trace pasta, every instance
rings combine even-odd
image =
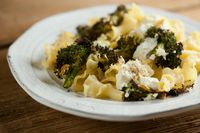
[[[45,45],[46,58],[43,62],[43,65],[48,69],[54,72],[57,77],[65,80],[63,87],[67,89],[71,87],[73,92],[83,92],[84,96],[93,98],[108,99],[119,101],[132,101],[151,100],[160,98],[164,98],[168,96],[175,96],[189,91],[197,79],[200,71],[200,32],[193,32],[188,36],[185,35],[185,30],[184,25],[180,20],[165,18],[167,17],[156,15],[147,15],[134,3],[130,9],[123,5],[118,6],[116,10],[107,16],[100,18],[91,18],[86,25],[79,25],[77,28],[77,34],[73,34],[66,32],[60,35],[58,39],[51,45]]]
[[[104,84],[99,81],[98,80],[95,75],[89,75],[87,79],[85,80],[84,87],[84,95],[87,96],[98,98],[107,98],[119,101],[123,100],[122,99],[122,93],[124,93],[120,91],[116,89],[115,88],[115,87],[109,83]]]
[[[90,57],[88,57],[88,60],[86,64],[86,70],[81,74],[75,77],[73,87],[74,85],[74,91],[79,92],[84,90],[83,84],[84,86],[84,81],[86,80],[89,75],[96,75],[101,78],[102,74],[101,75],[101,71],[99,71],[97,67],[98,67],[98,63],[97,58],[95,55],[90,55]]]

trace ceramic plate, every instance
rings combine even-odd
[[[84,9],[60,14],[49,17],[35,24],[13,43],[8,52],[8,62],[13,75],[19,84],[31,97],[40,103],[60,111],[79,116],[103,120],[114,121],[135,121],[170,115],[198,107],[200,103],[200,83],[199,78],[195,84],[194,88],[191,92],[172,98],[168,98],[164,100],[143,101],[137,102],[120,102],[90,98],[84,97],[73,92],[68,92],[50,76],[47,70],[42,68],[41,61],[45,58],[44,51],[44,45],[47,43],[53,43],[59,34],[65,31],[74,32],[77,25],[86,23],[90,17],[104,16],[113,11],[117,7],[113,5],[109,5],[107,6],[102,6]],[[179,15],[143,6],[141,8],[148,14],[159,14],[168,17],[182,20],[185,24],[187,30],[187,34],[193,31],[200,30],[200,26],[199,24]]]

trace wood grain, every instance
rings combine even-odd
[[[199,22],[200,22],[200,13],[199,15],[200,11],[200,8],[195,8],[191,10],[189,10],[185,11],[187,10],[183,10],[179,13],[183,14],[183,15],[188,17]]]
[[[200,109],[193,110],[191,111],[173,116],[163,118],[159,118],[145,121],[133,122],[126,123],[124,122],[107,122],[95,120],[88,119],[74,116],[57,111],[44,106],[38,103],[28,96],[20,87],[13,78],[8,67],[6,59],[7,49],[3,49],[5,50],[0,50],[0,63],[2,64],[0,74],[0,133],[18,133],[25,132],[29,133],[50,132],[63,132],[72,133],[83,132],[92,133],[96,132],[103,133],[118,133],[125,132],[129,133],[136,132],[150,132],[154,133],[171,132],[178,132],[182,133],[185,132],[189,133],[200,132]]]
[[[28,0],[30,1],[24,0],[1,0],[0,3],[0,46],[5,45],[7,45],[11,43],[29,27],[34,23],[41,19],[50,15],[58,13],[76,9],[81,8],[93,6],[105,4],[114,4],[135,2],[139,4],[155,7],[165,9],[165,10],[176,11],[176,12],[189,10],[195,8],[199,8],[200,6],[200,1],[198,0],[192,0],[188,1],[182,0],[162,0],[162,2],[158,2],[155,0],[103,0],[99,1],[95,0],[87,0],[87,2],[84,0],[50,0],[42,0],[38,2],[37,0]]]
[[[123,2],[124,3],[131,2],[131,0],[116,0],[118,1],[112,0],[103,0],[99,1],[93,0],[87,0],[87,2],[84,0],[54,0],[41,0],[40,2],[33,0],[28,0],[30,1],[24,0],[1,0],[0,9],[0,44],[7,44],[12,42],[29,27],[34,23],[39,20],[50,15],[75,9],[87,7],[96,5],[109,4],[115,3],[118,4]]]

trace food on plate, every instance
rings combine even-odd
[[[81,25],[77,26],[77,33],[75,34],[67,32],[62,33],[54,43],[45,47],[46,57],[45,61],[43,63],[48,70],[53,71],[58,78],[63,81],[63,87],[76,92],[83,92],[84,96],[96,98],[117,100],[118,101],[137,101],[157,99],[162,99],[169,96],[177,96],[182,93],[189,92],[197,79],[200,68],[200,33],[194,32],[186,36],[185,32],[184,25],[180,20],[170,19],[163,16],[145,14],[135,3],[129,8],[123,5],[118,6],[116,10],[104,17],[98,18],[93,18],[85,25]]]

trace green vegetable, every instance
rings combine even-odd
[[[105,18],[101,18],[100,21],[99,21],[91,27],[90,27],[86,25],[85,26],[83,25],[84,26],[81,25],[77,27],[78,34],[79,34],[81,38],[86,38],[92,41],[96,40],[101,34],[105,34],[109,32],[110,31],[112,31],[112,26],[110,22],[111,21],[109,21]]]
[[[97,44],[97,46],[93,48],[93,52],[94,51],[99,53],[98,59],[99,57],[98,67],[102,69],[102,71],[103,71],[105,72],[108,68],[109,70],[110,65],[113,64],[117,63],[118,61],[119,55],[117,55],[117,53],[112,49],[107,48],[109,47],[105,47],[99,46]]]
[[[155,60],[155,64],[159,67],[159,66],[164,67],[168,67],[172,69],[173,69],[179,66],[181,63],[180,55],[181,55],[183,48],[183,46],[181,42],[177,43],[177,41],[174,33],[168,30],[162,29],[154,26],[150,28],[149,28],[146,33],[145,37],[157,38],[158,45],[157,46],[150,54],[154,54],[156,56]],[[163,48],[167,54],[166,57],[166,58],[162,56],[156,54],[156,50],[159,48]]]
[[[143,40],[144,39],[140,36],[136,34],[132,36],[123,36],[118,40],[117,45],[118,45],[117,48],[118,49],[117,53],[118,55],[123,57],[126,60],[124,61],[129,61],[127,60],[132,59],[133,55],[133,54],[135,51],[137,47]]]
[[[146,96],[147,98],[148,92],[145,91],[141,88],[132,80],[130,83],[128,83],[127,87],[123,87],[122,90],[124,93],[124,101],[142,101]]]
[[[135,35],[131,36],[123,36],[118,40],[117,44],[118,46],[114,49],[110,49],[107,47],[97,46],[93,48],[93,51],[95,51],[99,53],[99,61],[98,66],[105,72],[108,68],[109,70],[110,65],[113,64],[117,63],[119,58],[122,57],[123,57],[125,61],[129,61],[127,60],[132,59],[133,54],[137,47],[143,40],[139,35]]]
[[[112,31],[112,25],[117,26],[119,26],[123,20],[123,17],[126,12],[127,14],[127,10],[125,6],[123,5],[121,5],[117,7],[116,11],[110,14],[108,18],[102,18],[92,26],[85,25],[81,25],[77,27],[77,31],[81,38],[86,38],[92,41],[96,40],[101,34],[105,34],[111,31]]]
[[[128,11],[125,5],[119,5],[115,11],[116,12],[111,13],[110,15],[110,19],[111,23],[115,26],[119,26],[122,22],[124,17],[124,14],[128,12]]]
[[[89,40],[85,39],[80,39],[82,40],[77,40],[74,45],[69,46],[65,48],[60,49],[60,50],[57,55],[56,65],[55,69],[56,67],[57,76],[60,77],[64,77],[65,79],[64,86],[65,88],[69,88],[72,84],[75,77],[82,68],[82,66],[86,64],[87,59],[91,51],[90,45],[91,47],[91,43]],[[61,74],[62,68],[63,65],[67,65],[65,64],[69,65],[68,71],[67,69],[64,74]]]

